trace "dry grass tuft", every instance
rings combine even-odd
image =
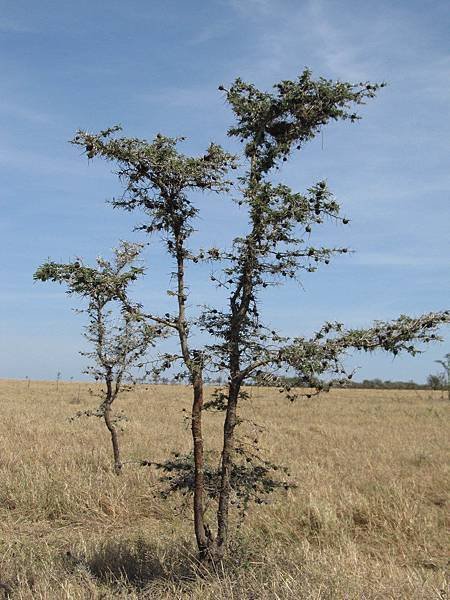
[[[254,507],[241,529],[236,530],[233,548],[221,572],[199,574],[192,539],[190,510],[182,512],[179,499],[163,500],[158,496],[158,473],[129,462],[120,478],[112,473],[108,436],[97,419],[67,420],[72,414],[93,405],[86,384],[35,382],[2,381],[0,387],[2,413],[0,443],[0,580],[6,585],[2,595],[25,600],[140,598],[223,600],[298,599],[311,600],[442,599],[448,598],[448,546],[445,533],[449,525],[448,492],[450,488],[449,449],[449,404],[436,392],[343,390],[312,400],[291,404],[271,390],[253,389],[242,413],[273,428],[260,437],[269,458],[287,465],[299,487],[276,497],[271,505]],[[139,387],[127,397],[118,400],[132,419],[123,435],[124,459],[163,460],[173,449],[182,452],[190,450],[189,423],[183,424],[183,408],[189,410],[189,392],[182,386]],[[220,415],[207,415],[207,436],[209,446],[220,433]]]

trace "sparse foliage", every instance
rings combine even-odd
[[[244,515],[251,501],[260,504],[268,503],[268,496],[277,489],[287,490],[296,487],[293,483],[273,476],[275,472],[280,470],[289,477],[287,469],[264,459],[257,454],[257,448],[252,456],[244,445],[236,445],[236,452],[237,458],[233,463],[231,478],[232,497],[231,502]],[[161,480],[168,484],[162,492],[162,497],[166,497],[174,492],[193,493],[195,488],[195,467],[193,454],[181,455],[177,453],[163,463],[155,465],[165,473]],[[212,501],[217,501],[220,493],[221,472],[217,465],[217,457],[213,455],[207,455],[204,470],[204,491],[207,498]]]
[[[126,417],[122,414],[113,414],[112,405],[119,395],[136,376],[134,369],[142,367],[146,352],[162,332],[149,324],[136,309],[130,310],[131,303],[128,297],[128,286],[143,274],[143,268],[134,264],[142,250],[140,245],[122,242],[119,248],[115,250],[113,260],[109,261],[103,258],[98,258],[96,267],[85,266],[81,259],[70,263],[62,264],[47,262],[40,266],[34,276],[35,280],[56,282],[66,285],[68,294],[81,297],[87,303],[87,307],[79,311],[87,314],[89,320],[84,334],[92,349],[81,354],[89,358],[90,363],[84,372],[106,385],[100,394],[100,404],[95,410],[79,411],[76,416],[95,416],[103,419],[110,434],[113,452],[115,473],[119,474],[122,468],[122,463],[119,438],[119,422]]]

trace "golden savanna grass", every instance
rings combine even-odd
[[[158,472],[130,461],[119,478],[112,473],[109,441],[102,422],[95,418],[67,421],[75,412],[96,405],[84,383],[25,382],[0,381],[1,418],[0,423],[0,580],[10,586],[12,599],[188,598],[209,600],[249,599],[437,599],[447,599],[449,455],[449,402],[437,392],[343,390],[291,404],[272,389],[250,389],[251,398],[243,403],[242,415],[266,426],[260,442],[268,458],[288,466],[298,488],[275,495],[269,505],[252,507],[242,526],[233,532],[234,544],[222,571],[202,576],[196,574],[190,509],[182,511],[183,498],[162,499],[158,495]],[[122,437],[124,460],[163,460],[173,450],[184,452],[190,449],[189,423],[185,419],[189,409],[189,390],[182,386],[140,386],[117,402],[131,418]],[[221,415],[205,414],[207,446],[217,445]]]

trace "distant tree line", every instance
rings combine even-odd
[[[406,381],[399,381],[383,380],[379,378],[373,379],[365,379],[361,382],[352,382],[346,387],[350,387],[360,389],[430,389],[431,386],[427,383],[425,384],[421,384],[417,383],[412,380]]]
[[[345,382],[345,388],[360,389],[393,389],[420,390],[433,389],[435,390],[446,389],[446,382],[443,377],[433,375],[429,375],[426,383],[420,384],[412,380],[406,381],[399,381],[383,380],[379,378],[369,379],[365,379],[362,381],[349,381]],[[300,377],[283,377],[282,379],[285,386],[296,388],[310,387],[307,382],[302,381]],[[258,386],[263,385],[266,387],[276,387],[280,384],[268,381],[262,382],[255,379],[250,385]]]
[[[413,381],[383,380],[381,378],[365,379],[362,381],[354,381],[348,380],[342,385],[346,388],[359,389],[394,389],[417,390],[445,390],[448,386],[446,373],[438,373],[428,375],[426,383],[421,384]],[[266,378],[256,377],[246,383],[247,386],[262,387],[305,388],[311,387],[311,382],[306,382],[300,377],[288,377],[278,376],[276,380]],[[186,384],[187,382],[179,378],[160,377],[162,378],[154,377],[152,383],[165,385],[170,384]],[[206,385],[221,386],[226,384],[226,377],[217,376],[219,377],[205,377],[204,382]],[[318,379],[317,383],[321,383]]]

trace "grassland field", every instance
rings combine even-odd
[[[5,584],[4,597],[32,600],[129,598],[227,600],[301,599],[310,600],[441,600],[448,599],[450,454],[450,404],[439,391],[341,390],[292,404],[273,389],[249,388],[250,399],[242,403],[242,415],[266,427],[260,437],[265,456],[288,466],[298,488],[276,494],[268,505],[252,506],[244,523],[234,520],[232,549],[222,569],[203,577],[196,574],[191,511],[184,497],[160,498],[159,472],[134,462],[143,459],[162,461],[173,451],[190,451],[189,411],[190,390],[183,386],[140,386],[117,400],[117,409],[123,409],[130,418],[122,435],[123,459],[128,461],[120,477],[113,475],[109,439],[103,422],[96,418],[69,419],[75,412],[96,406],[87,383],[4,381],[0,382],[0,581]],[[205,446],[217,449],[220,438],[222,414],[205,414]]]

